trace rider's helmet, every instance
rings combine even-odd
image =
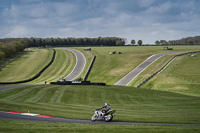
[[[105,103],[105,106],[109,105],[107,104],[109,103]]]

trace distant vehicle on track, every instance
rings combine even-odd
[[[191,55],[191,57],[198,57],[196,56],[198,55],[195,54]]]

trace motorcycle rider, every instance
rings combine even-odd
[[[110,105],[107,103],[105,103],[105,105],[99,108],[99,110],[104,108],[106,109],[102,110],[103,114],[103,116],[107,115],[107,113],[110,109]]]

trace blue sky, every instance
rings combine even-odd
[[[0,0],[0,38],[15,37],[97,37],[101,36],[102,37],[113,36],[126,38],[129,44],[132,38],[136,40],[142,39],[144,44],[152,44],[157,40],[170,40],[179,39],[184,37],[200,35],[200,0]]]

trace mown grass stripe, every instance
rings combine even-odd
[[[51,59],[49,55],[50,55],[50,51],[46,49],[32,49],[32,51],[24,55],[8,64],[0,71],[0,81],[2,82],[6,82],[11,81],[13,82],[17,80],[18,81],[24,80],[32,77],[37,73],[47,64],[48,64],[49,60]]]
[[[3,98],[3,100],[6,100],[11,101],[16,99],[27,94],[33,90],[33,89],[37,87],[30,87],[29,89],[25,89],[15,94],[13,94],[7,97]]]
[[[27,89],[24,87],[22,88],[18,88],[9,90],[3,91],[0,92],[0,99],[3,99],[7,97],[18,93],[21,92],[21,91]]]
[[[50,89],[48,89],[48,90],[44,96],[39,100],[37,101],[40,102],[50,103],[50,100],[53,95],[57,89],[56,86],[54,86]]]
[[[27,102],[31,102],[35,103],[39,101],[43,96],[44,98],[44,96],[48,91],[48,90],[52,88],[53,87],[46,87],[48,88],[45,87],[43,88],[38,90],[38,93],[32,97],[31,97],[27,100],[25,101]]]
[[[19,97],[15,99],[15,101],[22,102],[24,102],[28,99],[36,94],[39,90],[34,88],[35,89],[33,89],[24,95]]]
[[[55,59],[51,66],[37,79],[29,83],[44,83],[46,81],[50,82],[49,81],[53,82],[54,80],[54,82],[60,80],[60,78],[66,77],[66,75],[68,75],[72,70],[75,64],[75,56],[70,52],[63,49],[55,49],[57,54],[56,55]]]
[[[57,90],[55,92],[51,98],[50,101],[50,103],[60,103],[60,102],[65,91],[65,87],[62,87]]]

